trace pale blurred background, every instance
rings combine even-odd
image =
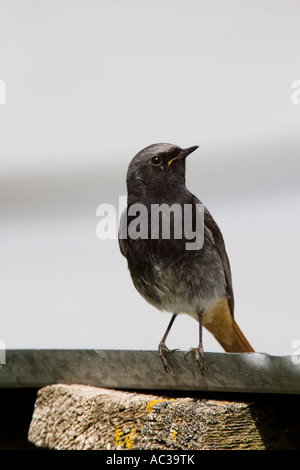
[[[256,350],[276,355],[291,355],[293,341],[300,338],[300,187],[300,105],[292,104],[292,82],[300,78],[300,1],[260,1],[108,0],[0,0],[0,79],[6,83],[6,104],[0,104],[0,337],[8,348],[69,348],[156,349],[170,318],[170,314],[158,312],[141,298],[132,285],[125,259],[120,255],[117,240],[99,240],[96,235],[97,222],[96,209],[102,203],[118,204],[119,195],[126,195],[125,179],[128,163],[139,150],[154,142],[170,142],[183,147],[199,145],[197,152],[190,156],[187,165],[187,185],[207,206],[222,229],[231,263],[236,304],[236,320]],[[188,349],[198,343],[198,328],[194,320],[182,315],[175,323],[167,344],[172,348]],[[206,331],[203,344],[207,351],[222,351],[217,342]]]

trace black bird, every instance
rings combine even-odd
[[[234,299],[230,266],[221,231],[209,212],[199,199],[186,188],[185,179],[185,160],[188,155],[196,150],[198,146],[182,149],[175,145],[164,143],[150,145],[142,150],[134,157],[129,165],[127,175],[127,206],[121,217],[119,231],[119,244],[121,252],[126,258],[133,283],[138,291],[147,301],[158,309],[173,313],[172,318],[158,347],[158,351],[166,371],[174,375],[165,353],[169,351],[165,343],[169,332],[177,315],[184,312],[199,321],[199,346],[188,350],[185,354],[195,350],[195,357],[203,373],[205,364],[202,340],[202,325],[211,332],[226,352],[250,352],[254,351],[234,320]],[[188,243],[192,244],[191,237],[186,235],[186,227],[196,240],[197,216],[196,208],[202,208],[202,242],[199,247],[195,244],[188,247]],[[185,218],[171,209],[180,208],[183,214],[187,207],[191,208],[190,226],[184,227]],[[170,228],[165,237],[162,229],[164,217],[168,217]],[[160,207],[168,207],[169,211],[161,211],[158,219],[156,210]]]

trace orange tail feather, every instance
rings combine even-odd
[[[225,342],[220,339],[216,337],[217,340],[226,352],[238,353],[249,352],[255,352],[254,350],[242,332],[237,324],[233,318],[232,325],[232,329],[231,340],[230,344]]]

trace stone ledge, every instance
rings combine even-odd
[[[183,449],[187,450],[214,449],[300,449],[300,413],[293,397],[262,397],[249,401],[231,401],[202,398],[195,396],[157,395],[105,389],[88,386],[55,384],[45,387],[39,390],[28,434],[29,441],[39,447],[61,450],[100,450],[131,449],[170,450]]]

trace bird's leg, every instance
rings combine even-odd
[[[163,337],[158,347],[158,353],[161,359],[166,372],[168,373],[169,372],[174,376],[173,370],[172,369],[165,356],[165,352],[170,352],[165,343],[168,335],[172,326],[177,315],[177,313],[174,313],[171,319]]]
[[[202,323],[204,311],[204,309],[197,311],[199,322],[199,343],[198,347],[194,348],[190,348],[189,350],[185,352],[184,356],[186,359],[186,357],[189,353],[194,351],[195,352],[196,360],[201,370],[202,374],[204,374],[205,365],[205,361],[204,352],[202,341],[202,329],[203,331]]]

